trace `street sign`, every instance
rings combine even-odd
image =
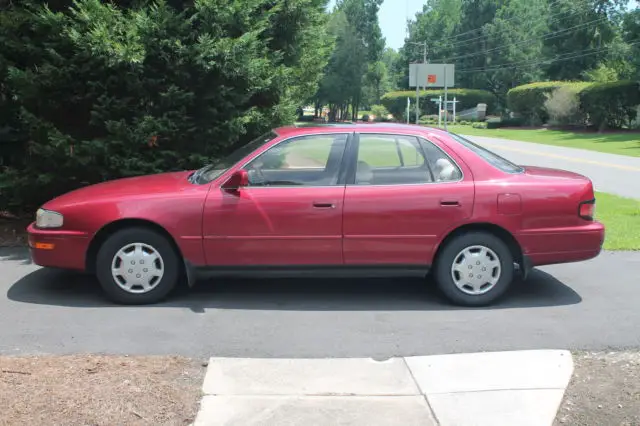
[[[445,83],[447,88],[455,87],[455,64],[442,64],[418,63],[418,64],[409,64],[409,86],[412,87],[445,87]]]

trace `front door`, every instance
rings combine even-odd
[[[206,258],[209,265],[230,266],[248,265],[267,266],[302,265],[339,265],[343,264],[342,249],[342,217],[345,182],[339,182],[343,156],[349,135],[345,133],[326,134],[295,137],[278,143],[243,167],[249,172],[249,186],[241,188],[237,193],[212,188],[216,193],[208,195],[204,211],[204,241]]]
[[[344,258],[347,265],[427,265],[431,263],[436,242],[453,224],[461,223],[473,213],[474,185],[470,174],[464,176],[458,165],[438,147],[430,142],[413,136],[361,133],[354,141],[354,149],[357,153],[354,175],[348,183],[345,194],[344,217]]]

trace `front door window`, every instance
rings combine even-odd
[[[298,137],[279,143],[256,158],[245,167],[249,175],[250,186],[332,186],[338,183],[340,167],[347,140],[347,134],[329,134],[327,135],[314,135]]]

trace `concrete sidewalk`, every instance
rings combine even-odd
[[[367,359],[263,359],[211,358],[203,387],[204,395],[195,426],[232,425],[352,425],[356,426],[417,425],[495,426],[506,425],[552,425],[573,371],[571,352],[552,350],[502,352],[397,358],[382,361]]]

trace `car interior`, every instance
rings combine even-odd
[[[391,185],[416,184],[460,180],[461,173],[457,166],[438,148],[426,141],[419,143],[417,139],[400,136],[386,135],[382,137],[374,135],[362,135],[359,144],[355,181],[355,185]],[[269,150],[251,162],[246,168],[248,170],[250,186],[329,186],[337,183],[347,137],[344,133],[331,136],[324,135],[323,140],[309,141],[305,142],[299,138],[293,139],[290,147],[286,142]]]

